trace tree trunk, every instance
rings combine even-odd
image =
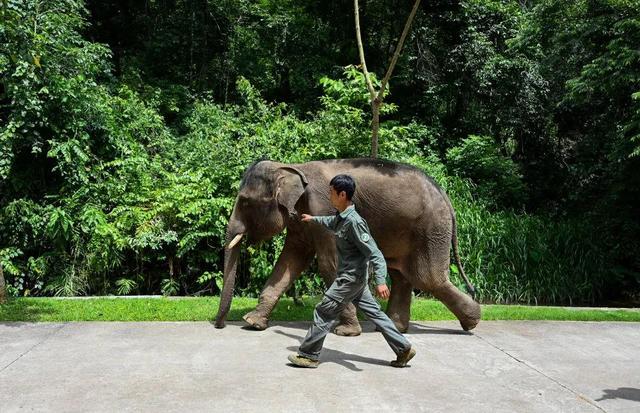
[[[373,117],[372,123],[371,154],[371,158],[377,158],[378,154],[379,111],[383,101],[385,89],[392,73],[394,69],[410,27],[420,4],[421,0],[416,0],[406,22],[402,33],[386,73],[380,85],[380,89],[376,92],[367,69],[366,62],[361,34],[359,12],[359,5],[358,0],[354,0],[354,10],[356,37],[360,60],[365,79],[366,85],[371,97],[371,102]]]
[[[375,98],[372,103],[372,111],[373,115],[372,124],[371,152],[371,158],[378,158],[378,144],[379,122],[379,115],[381,103],[381,99]]]
[[[6,303],[7,299],[6,288],[6,284],[3,272],[2,266],[0,263],[0,304],[2,304]]]

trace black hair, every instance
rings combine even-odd
[[[341,174],[341,175],[334,176],[330,182],[330,186],[334,188],[338,194],[344,191],[348,200],[351,200],[355,192],[356,184],[353,178],[349,175]]]

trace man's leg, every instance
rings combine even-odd
[[[373,297],[367,285],[359,297],[354,300],[354,304],[366,315],[368,319],[374,323],[396,355],[400,355],[405,353],[411,349],[411,343],[402,335],[393,322],[381,309],[379,304]]]
[[[338,321],[339,315],[348,303],[343,303],[325,296],[321,302],[315,307],[314,316],[314,322],[308,331],[306,336],[299,348],[298,354],[311,360],[317,361],[323,346],[324,339]]]

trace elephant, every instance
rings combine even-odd
[[[480,305],[472,298],[475,291],[465,274],[459,259],[455,213],[448,197],[432,178],[413,166],[391,161],[371,158],[322,160],[298,164],[287,164],[264,160],[253,163],[245,170],[226,233],[222,292],[215,327],[223,329],[232,300],[237,264],[242,238],[250,245],[267,240],[287,229],[284,246],[260,295],[256,308],[242,317],[254,329],[263,330],[268,327],[269,316],[283,293],[287,291],[316,256],[320,275],[328,287],[336,277],[337,259],[334,235],[318,223],[302,223],[300,215],[332,215],[336,213],[329,200],[329,182],[337,174],[348,174],[355,179],[356,189],[353,201],[359,214],[367,221],[372,235],[385,258],[391,280],[390,295],[386,311],[401,332],[406,332],[409,325],[412,292],[414,288],[429,292],[443,303],[458,319],[464,331],[472,330],[478,323],[481,315]],[[350,304],[343,312],[333,333],[352,337],[362,332],[354,306]],[[449,279],[451,244],[456,264],[471,296],[460,291]]]

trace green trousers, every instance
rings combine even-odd
[[[313,323],[298,350],[298,354],[313,360],[318,360],[326,336],[332,329],[338,321],[339,316],[343,309],[351,302],[364,313],[369,320],[374,323],[396,355],[410,349],[411,344],[399,331],[395,325],[381,309],[379,304],[372,295],[366,281],[355,282],[349,278],[338,277],[334,282],[340,286],[341,296],[324,297],[322,301],[315,307]]]

